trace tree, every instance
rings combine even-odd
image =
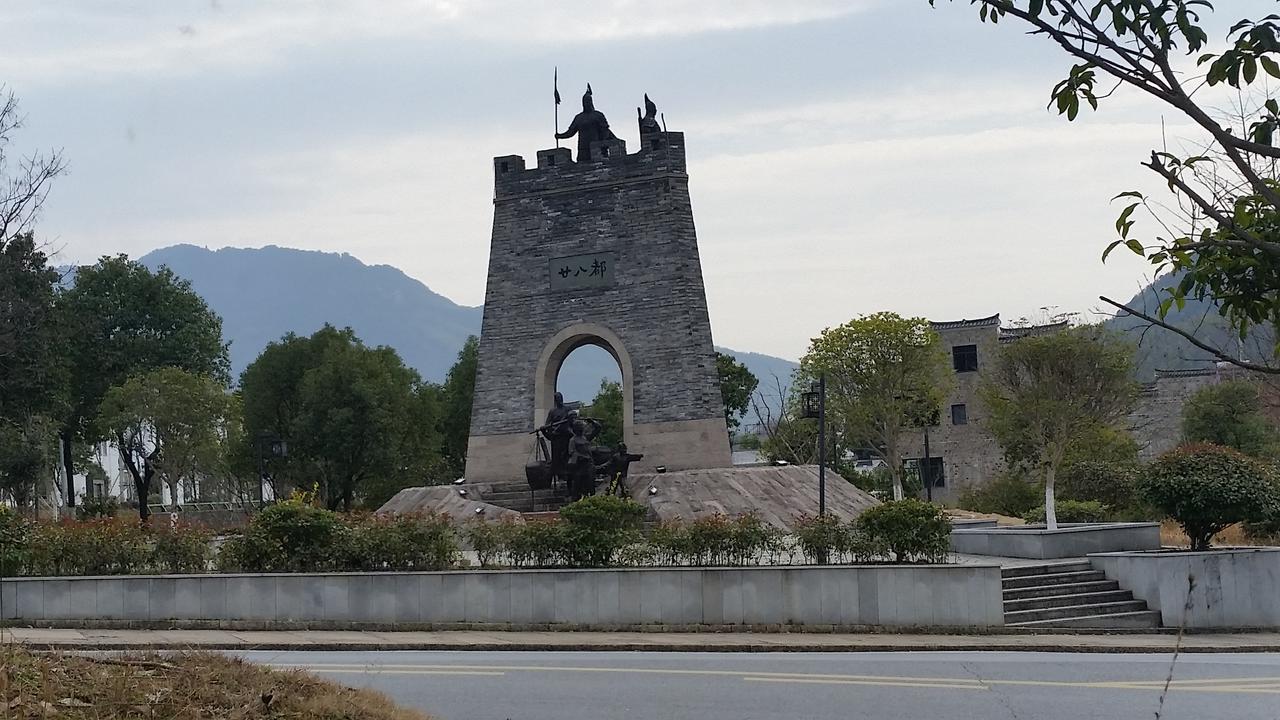
[[[350,328],[339,330],[327,324],[307,338],[290,333],[269,345],[242,371],[239,383],[242,409],[243,426],[237,442],[239,449],[237,466],[239,470],[257,476],[262,438],[280,439],[290,446],[288,457],[272,458],[265,469],[276,498],[287,497],[292,488],[310,489],[312,481],[308,460],[293,447],[297,442],[296,428],[301,411],[301,389],[306,373],[319,366],[329,348],[346,346],[358,341]]]
[[[716,363],[725,415],[726,424],[731,434],[740,425],[740,421],[749,408],[752,396],[759,384],[758,380],[746,366],[736,360],[732,355],[716,352]]]
[[[581,411],[582,416],[595,418],[603,422],[600,433],[595,439],[595,443],[602,446],[613,447],[624,441],[623,397],[621,384],[602,379],[600,388],[590,405]]]
[[[69,373],[69,402],[61,420],[62,451],[68,486],[68,504],[74,504],[72,446],[76,442],[94,442],[106,436],[103,430],[94,424],[107,389],[122,385],[131,378],[162,368],[176,368],[225,383],[228,376],[227,344],[222,339],[221,320],[189,285],[165,267],[154,272],[122,255],[102,258],[94,265],[78,269],[73,287],[58,298],[59,321],[64,331]]]
[[[1192,550],[1207,550],[1217,533],[1238,522],[1263,522],[1280,516],[1280,487],[1271,468],[1233,449],[1207,444],[1193,444],[1180,447],[1163,455],[1151,464],[1139,477],[1138,488],[1155,506],[1180,524],[1189,538]]]
[[[53,179],[66,172],[66,164],[60,150],[53,150],[47,153],[37,153],[17,159],[16,167],[12,167],[7,151],[13,133],[25,124],[13,92],[0,85],[0,251],[13,238],[29,233],[37,220],[47,196]]]
[[[422,382],[416,372],[406,367],[396,352],[388,347],[369,348],[348,328],[339,330],[327,325],[306,339],[291,334],[268,346],[241,376],[245,439],[267,436],[285,441],[289,449],[288,458],[272,458],[269,468],[279,497],[287,486],[307,488],[316,483],[328,507],[350,509],[358,503],[376,504],[412,482],[438,483],[445,475],[441,462],[439,420],[443,415],[440,388]],[[255,463],[258,450],[253,442],[243,442],[241,448]]]
[[[55,288],[59,280],[58,273],[47,265],[47,257],[37,246],[30,232],[0,242],[0,421],[22,424],[35,415],[50,412],[53,408],[61,382],[57,334],[54,315]]]
[[[1182,427],[1184,439],[1192,443],[1207,443],[1232,448],[1253,457],[1269,457],[1275,455],[1280,436],[1264,415],[1261,400],[1256,385],[1244,380],[1231,380],[1202,388],[1192,395],[1183,409]]]
[[[470,335],[458,355],[458,359],[448,372],[443,388],[443,455],[456,475],[460,476],[465,465],[470,428],[474,390],[478,359],[478,338]]]
[[[1049,530],[1057,527],[1054,499],[1054,479],[1074,439],[1101,426],[1111,426],[1123,418],[1136,403],[1137,385],[1132,379],[1132,347],[1097,327],[1085,326],[1047,335],[1024,337],[1003,346],[978,391],[989,412],[988,426],[1010,460],[1026,464],[1044,473],[1046,518]]]
[[[133,479],[142,522],[149,518],[148,502],[153,489],[152,481],[157,478],[167,485],[176,511],[182,482],[194,486],[204,472],[216,472],[220,457],[220,439],[229,407],[225,387],[220,380],[169,367],[138,375],[106,391],[101,405],[99,426],[107,431],[118,449],[123,463]]]
[[[891,472],[894,500],[902,499],[903,454],[906,430],[934,416],[951,382],[951,370],[940,339],[928,321],[922,318],[904,318],[889,311],[856,318],[836,328],[828,328],[812,341],[808,353],[803,357],[795,385],[803,386],[821,374],[826,374],[828,402],[827,419],[837,418],[842,427],[846,442],[867,449],[886,463]]]
[[[385,347],[369,348],[358,342],[328,348],[319,365],[305,373],[299,394],[300,411],[295,428],[293,447],[303,454],[317,474],[325,501],[330,509],[351,510],[363,483],[374,478],[401,476],[410,469],[404,459],[405,438],[411,432],[410,419],[417,373],[404,365],[394,350]]]
[[[982,21],[1018,20],[1035,34],[1060,47],[1076,61],[1065,78],[1052,89],[1050,105],[1074,121],[1083,102],[1095,109],[1120,86],[1139,89],[1204,131],[1204,146],[1186,158],[1164,151],[1153,151],[1144,166],[1156,174],[1174,196],[1174,202],[1159,202],[1135,190],[1119,194],[1127,201],[1115,223],[1119,238],[1106,249],[1102,258],[1121,245],[1149,260],[1156,269],[1182,274],[1153,315],[1102,296],[1103,301],[1128,314],[1175,333],[1222,360],[1253,370],[1280,374],[1274,347],[1270,362],[1250,362],[1199,337],[1199,330],[1177,327],[1166,319],[1172,307],[1181,309],[1188,297],[1217,300],[1219,312],[1244,339],[1251,326],[1275,327],[1280,317],[1280,189],[1275,178],[1280,152],[1272,140],[1280,121],[1276,84],[1267,84],[1267,77],[1280,78],[1278,16],[1236,21],[1227,35],[1227,46],[1211,52],[1201,17],[1214,9],[1202,0],[973,0]],[[1218,96],[1243,105],[1238,129],[1216,117],[1203,88],[1229,86],[1240,94]],[[1156,236],[1143,240],[1133,230],[1139,208],[1156,222]],[[1181,56],[1195,57],[1196,72],[1189,71]]]

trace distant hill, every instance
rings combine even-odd
[[[350,255],[267,246],[259,249],[227,248],[214,251],[190,245],[177,245],[150,252],[138,260],[152,269],[164,265],[189,282],[223,320],[224,336],[229,340],[232,370],[234,378],[270,343],[289,332],[307,336],[327,322],[338,327],[350,326],[366,344],[391,346],[427,380],[442,381],[467,337],[480,334],[482,308],[458,305],[391,265],[367,265]],[[603,378],[616,378],[619,370],[605,351],[574,352],[563,370],[562,388],[570,399],[591,400]],[[767,355],[717,348],[736,357],[760,378],[762,388],[772,388],[774,374],[787,383],[796,363]]]
[[[1212,355],[1174,333],[1159,327],[1151,327],[1139,318],[1126,314],[1104,322],[1107,327],[1122,332],[1138,344],[1137,373],[1141,381],[1152,381],[1156,369],[1177,370],[1209,367],[1215,360]],[[1176,327],[1195,332],[1197,338],[1214,347],[1225,349],[1238,357],[1254,361],[1266,359],[1273,344],[1273,333],[1265,329],[1254,331],[1243,342],[1218,313],[1216,303],[1188,298],[1182,309],[1172,308],[1165,320]],[[1179,275],[1165,274],[1127,301],[1128,306],[1157,317],[1160,303],[1167,295],[1164,291],[1179,282]]]

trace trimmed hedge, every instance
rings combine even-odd
[[[1208,444],[1192,444],[1168,452],[1153,462],[1139,480],[1139,489],[1157,508],[1179,523],[1190,540],[1192,550],[1209,549],[1214,535],[1231,525],[1240,522],[1263,522],[1280,516],[1280,487],[1272,470],[1258,461],[1232,449]]]
[[[7,575],[74,575],[208,572],[210,567],[229,572],[310,572],[444,570],[460,565],[460,540],[468,544],[483,567],[585,567],[738,566],[808,563],[935,562],[946,558],[950,525],[940,508],[917,500],[889,502],[866,511],[856,522],[843,523],[834,517],[799,517],[790,536],[753,515],[705,517],[691,522],[658,524],[645,534],[642,525],[646,510],[634,501],[598,495],[564,507],[556,520],[468,522],[458,528],[446,516],[428,515],[377,516],[340,514],[296,500],[285,501],[256,515],[242,533],[224,539],[216,555],[211,550],[211,534],[191,526],[147,528],[131,522],[101,520],[34,524],[0,509],[0,569]]]
[[[1061,523],[1097,523],[1104,522],[1110,518],[1111,512],[1109,507],[1097,501],[1056,500],[1055,505],[1057,520]],[[1042,505],[1023,515],[1023,519],[1030,523],[1046,523],[1046,507]]]

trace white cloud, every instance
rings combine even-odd
[[[219,0],[215,2],[170,2],[139,5],[121,0],[43,0],[38,4],[9,4],[0,9],[0,26],[6,27],[6,42],[0,45],[0,66],[20,68],[24,79],[49,81],[64,76],[142,75],[186,73],[209,66],[259,69],[297,49],[400,39],[434,43],[456,43],[471,39],[529,47],[573,45],[622,39],[685,35],[792,24],[840,17],[876,4],[884,0],[643,0],[585,1],[545,3],[522,0],[379,0],[375,3],[364,0]]]

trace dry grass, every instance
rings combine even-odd
[[[955,508],[946,508],[945,513],[950,517],[966,519],[996,520],[999,525],[1025,525],[1026,521],[1020,518],[991,513],[983,513]]]
[[[1234,524],[1215,536],[1213,540],[1213,546],[1257,546],[1269,544],[1246,535],[1241,524]],[[1178,524],[1174,520],[1166,519],[1161,522],[1160,533],[1162,546],[1186,548],[1190,546],[1189,539]]]
[[[67,720],[111,720],[127,718],[164,719],[205,719],[304,718],[322,720],[428,720],[424,714],[396,707],[389,699],[375,692],[342,687],[299,671],[278,671],[209,652],[177,655],[132,655],[106,659],[54,654],[35,654],[12,645],[0,648],[0,718],[7,719],[56,718]]]

